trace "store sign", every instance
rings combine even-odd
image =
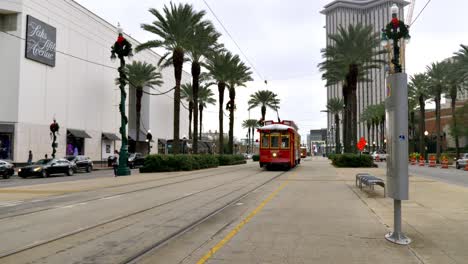
[[[55,66],[56,46],[56,28],[53,27],[29,15],[27,17],[26,47],[26,58],[54,67]]]

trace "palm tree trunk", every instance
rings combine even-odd
[[[247,140],[248,140],[247,144],[248,142],[247,147],[247,151],[245,152],[250,153],[251,153],[251,145],[250,147],[251,141],[251,128],[249,125],[248,129]]]
[[[195,60],[192,64],[191,73],[192,71],[192,88],[194,107],[194,125],[193,146],[193,153],[196,154],[198,153],[198,129],[197,131],[198,123],[198,102],[199,82],[199,78],[201,70],[200,64],[196,61]]]
[[[335,114],[335,118],[334,116],[335,121],[335,125],[336,129],[335,134],[335,153],[337,154],[341,153],[340,135],[340,119],[339,114]]]
[[[236,93],[235,92],[235,88],[233,84],[231,84],[231,86],[229,89],[229,99],[230,97],[229,108],[230,113],[229,120],[229,154],[234,154],[234,130],[233,132],[234,126],[234,119],[235,101],[235,97]]]
[[[419,100],[420,111],[419,130],[419,136],[420,140],[419,144],[420,148],[420,154],[421,152],[424,158],[426,156],[425,143],[425,118],[425,101],[423,96],[421,96],[417,99]]]
[[[136,126],[135,124],[136,132],[135,138],[136,142],[136,144],[135,148],[138,145],[140,138],[139,139],[140,133],[140,129],[141,111],[141,102],[143,94],[143,88],[141,87],[137,87],[136,92]]]
[[[372,136],[372,151],[375,151],[375,146],[374,142],[376,142],[377,123],[376,125],[375,121],[373,121],[372,126],[372,131],[373,129]]]
[[[262,105],[261,110],[261,114],[263,122],[267,120],[265,120],[266,116],[266,106],[264,105]]]
[[[180,114],[181,92],[181,83],[182,73],[184,58],[184,51],[180,48],[176,48],[173,52],[173,60],[174,72],[176,83],[174,91],[174,108],[173,129],[174,127],[173,134],[173,146],[172,146],[174,154],[179,154],[180,150]]]
[[[344,131],[351,131],[350,124],[350,119],[351,121],[350,114],[351,113],[350,106],[350,97],[348,87],[347,85],[343,85],[343,92],[344,106],[345,104],[343,115],[343,127]],[[343,133],[344,151],[344,153],[348,153],[351,151],[350,146],[350,134],[348,133]]]
[[[199,120],[200,118],[199,127],[199,138],[201,141],[202,137],[202,129],[203,113],[203,106],[201,103],[199,106]]]
[[[367,130],[368,140],[370,140],[371,128],[371,122],[367,122]],[[368,147],[369,153],[370,151],[370,147]],[[370,144],[367,145],[370,146]]]
[[[436,145],[436,159],[438,162],[440,157],[441,151],[441,122],[440,118],[441,100],[441,93],[437,94],[435,98],[436,108],[436,132],[437,136]]]
[[[451,97],[451,108],[452,116],[453,126],[455,133],[454,133],[456,152],[456,154],[457,160],[460,156],[460,152],[459,139],[456,116],[456,107],[457,93],[454,93]]]
[[[351,93],[351,126],[350,124],[351,129],[350,131],[351,137],[350,142],[352,154],[357,152],[357,145],[356,147],[357,139],[357,94],[358,70],[358,66],[354,64],[352,64],[351,66],[350,64],[349,75],[349,82],[348,82]]]
[[[219,107],[219,136],[218,140],[219,140],[218,144],[219,144],[218,148],[219,154],[224,154],[224,147],[223,128],[223,114],[224,114],[223,110],[224,94],[225,86],[226,86],[224,82],[220,82],[218,83],[219,101],[218,99]]]
[[[193,108],[193,103],[191,100],[189,103],[189,133],[188,131],[189,135],[189,139],[192,139],[192,124]],[[194,128],[195,130],[195,127]]]

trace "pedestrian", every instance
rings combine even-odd
[[[33,155],[31,150],[29,150],[28,161],[27,160],[28,165],[31,165],[33,160]]]
[[[114,158],[113,163],[114,177],[118,176],[117,175],[117,171],[119,164],[119,153],[116,149],[114,152]]]

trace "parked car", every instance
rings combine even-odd
[[[54,174],[60,174],[62,173],[68,176],[72,176],[74,172],[73,165],[72,163],[65,159],[41,159],[31,165],[18,169],[18,176],[24,178],[34,176],[44,177],[44,178]]]
[[[88,173],[90,173],[93,169],[93,164],[92,160],[88,157],[80,155],[76,156],[69,156],[65,157],[69,162],[73,164],[73,168],[74,172],[80,171],[84,171]]]
[[[14,175],[14,165],[9,162],[2,160],[0,160],[0,176],[1,176],[5,179],[7,179]]]
[[[377,160],[376,159],[378,156],[380,160],[386,160],[387,158],[387,153],[385,151],[379,150],[381,151],[376,151],[372,152],[372,154],[371,155],[373,160]]]
[[[137,167],[138,166],[143,166],[144,164],[145,157],[140,153],[131,153],[130,155],[129,153],[128,163],[128,167],[133,168]]]
[[[243,153],[244,158],[247,159],[252,159],[252,154],[248,153]]]
[[[462,154],[461,158],[457,160],[456,161],[456,167],[457,169],[464,168],[465,168],[467,163],[468,163],[468,153],[464,153],[466,154]]]

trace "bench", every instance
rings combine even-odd
[[[381,179],[371,175],[367,173],[360,173],[356,174],[356,186],[360,186],[359,187],[362,191],[363,185],[367,186],[373,190],[374,190],[374,186],[377,185],[381,186],[384,190],[384,197],[386,197],[386,194],[385,181]]]

